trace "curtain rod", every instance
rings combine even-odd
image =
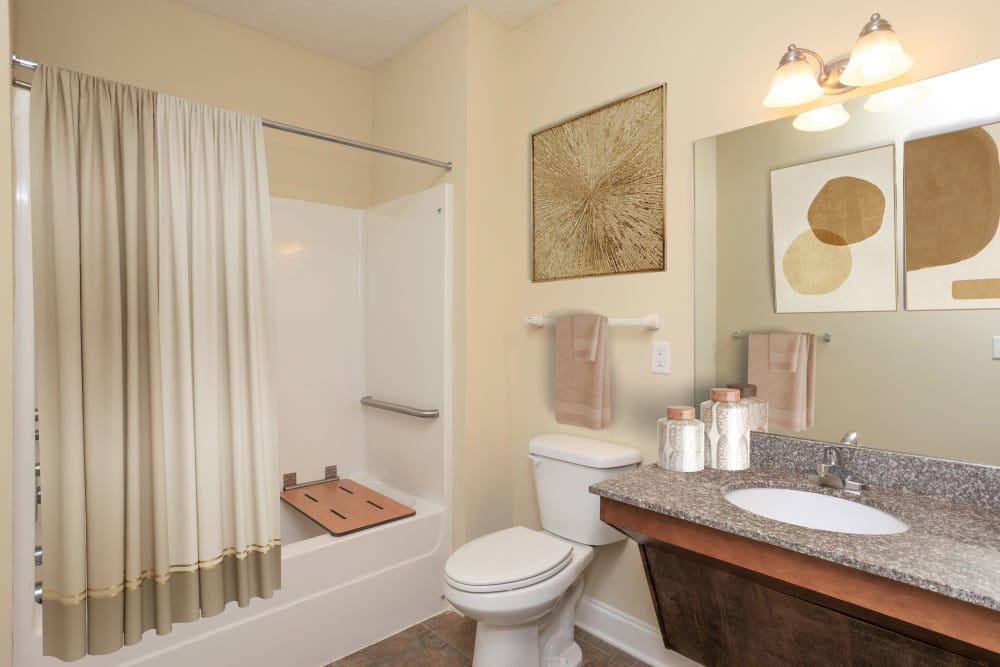
[[[441,161],[354,140],[267,119],[262,119],[262,126],[285,132],[373,152],[438,167],[449,171],[453,169],[453,161]],[[33,71],[38,69],[38,62],[20,58],[16,54],[12,54],[11,59],[12,67],[16,66]],[[31,83],[12,77],[12,86],[31,90]]]

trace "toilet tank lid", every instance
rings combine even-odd
[[[641,462],[641,454],[638,450],[620,445],[598,440],[566,434],[543,434],[532,438],[529,442],[529,453],[594,468],[611,468],[625,466]]]

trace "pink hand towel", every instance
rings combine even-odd
[[[770,333],[768,337],[768,361],[770,373],[793,373],[797,371],[800,351],[800,345],[803,341],[803,334],[795,333]]]
[[[556,360],[555,406],[556,420],[560,423],[581,426],[597,430],[610,427],[610,371],[607,353],[607,318],[599,315],[578,315],[557,318],[556,327]]]
[[[751,334],[748,343],[748,383],[757,385],[758,396],[768,402],[768,420],[770,426],[795,431],[801,431],[811,427],[814,422],[815,356],[815,335],[808,333]]]

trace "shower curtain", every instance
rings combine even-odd
[[[41,65],[32,84],[30,125],[37,396],[39,415],[43,548],[43,653],[66,660],[110,652],[139,641],[147,629],[168,633],[173,623],[218,614],[229,600],[245,607],[253,597],[270,597],[280,584],[276,427],[273,370],[273,309],[268,191],[260,120],[88,76]]]

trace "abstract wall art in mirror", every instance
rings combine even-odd
[[[534,282],[636,272],[661,271],[665,269],[664,164],[664,121],[666,85],[659,85],[532,134],[532,253]]]
[[[1000,308],[1000,162],[998,158],[1000,122],[907,141],[904,146],[906,304],[908,310],[930,310]]]
[[[891,145],[777,169],[771,170],[771,192],[775,303],[777,313],[806,312],[885,311],[896,310],[895,214],[894,185],[894,147]]]

